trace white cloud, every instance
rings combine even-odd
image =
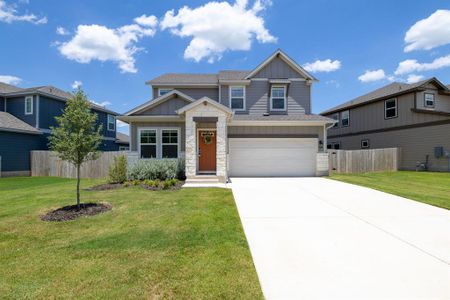
[[[340,82],[336,80],[329,80],[325,82],[328,85],[332,85],[336,87],[336,88],[340,88],[341,86]]]
[[[24,22],[28,22],[39,25],[39,24],[43,24],[47,23],[47,19],[46,17],[42,17],[40,18],[33,14],[26,14],[20,15],[14,5],[7,5],[5,1],[4,0],[0,0],[0,21],[7,23],[20,22],[20,21]]]
[[[382,80],[387,78],[385,73],[383,69],[380,69],[376,70],[368,70],[363,74],[358,77],[359,80],[364,83]]]
[[[305,63],[304,67],[306,71],[315,73],[316,72],[332,72],[337,70],[341,68],[341,61],[337,60],[332,61],[331,59],[328,59],[324,60],[316,60],[315,62],[311,63]]]
[[[111,102],[107,101],[100,102],[92,101],[91,102],[99,106],[105,107],[111,105]]]
[[[68,35],[71,33],[68,30],[63,27],[59,26],[58,26],[56,30],[56,32],[57,34],[63,36]]]
[[[127,127],[128,125],[128,124],[120,120],[117,120],[117,126],[118,128]]]
[[[149,16],[146,16],[145,14],[141,16],[134,19],[135,22],[139,25],[146,27],[156,27],[156,26],[158,22],[157,18],[153,15]]]
[[[23,80],[20,78],[15,76],[7,75],[0,75],[0,82],[2,82],[8,84],[14,85],[18,84]]]
[[[407,77],[406,82],[409,84],[415,83],[420,81],[424,79],[424,76],[422,75],[411,74]]]
[[[278,41],[275,37],[271,35],[265,27],[263,18],[261,12],[271,5],[271,1],[256,0],[251,7],[248,7],[248,0],[238,0],[233,4],[224,1],[222,2],[211,1],[202,6],[192,9],[186,6],[178,10],[176,14],[174,10],[167,11],[161,22],[161,26],[162,30],[168,29],[173,34],[180,37],[193,37],[184,52],[184,58],[193,60],[197,62],[206,59],[210,63],[220,59],[225,51],[230,50],[250,50],[253,39],[261,43],[270,43]]]
[[[450,67],[450,55],[437,58],[430,63],[420,63],[415,59],[410,59],[400,62],[395,72],[396,75],[401,75],[416,72],[435,70],[447,67]]]
[[[73,38],[67,42],[61,43],[58,48],[61,54],[68,59],[74,60],[80,63],[89,63],[93,60],[98,60],[103,62],[108,61],[116,62],[123,73],[136,73],[135,60],[134,55],[143,48],[137,48],[136,43],[144,37],[154,36],[155,32],[156,21],[151,23],[150,19],[156,19],[156,17],[143,15],[135,20],[139,20],[140,24],[133,24],[127,25],[114,29],[99,25],[79,25]],[[148,26],[143,24],[151,24]]]
[[[403,51],[410,52],[416,50],[429,50],[439,46],[445,45],[450,43],[450,10],[438,10],[427,18],[419,21],[412,26],[407,32],[404,39],[407,44]]]
[[[71,85],[72,88],[75,89],[79,89],[77,88],[81,87],[82,83],[81,81],[75,80]]]

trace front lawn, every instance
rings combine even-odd
[[[162,298],[195,299],[231,298],[236,299],[260,299],[262,295],[256,273],[231,192],[223,189],[184,189],[173,191],[151,191],[138,187],[133,187],[104,191],[82,191],[82,201],[107,202],[112,204],[112,210],[92,217],[83,217],[69,222],[44,222],[38,217],[48,210],[75,203],[75,181],[67,178],[0,178],[0,292],[1,298],[18,299],[79,298],[100,299],[158,299]],[[86,188],[101,181],[83,180],[82,187]]]
[[[372,173],[352,174],[333,174],[330,178],[375,189],[400,196],[425,203],[443,208],[450,209],[450,173],[426,172],[420,172],[400,171],[398,172]]]

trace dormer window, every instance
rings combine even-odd
[[[244,111],[245,109],[245,86],[230,86],[229,92],[230,96],[230,107],[232,110],[239,111]]]
[[[158,97],[161,96],[162,96],[172,91],[172,89],[169,89],[166,88],[162,89],[158,89]]]
[[[429,108],[433,108],[435,104],[435,95],[432,93],[424,93],[424,103],[425,107]]]
[[[286,86],[272,86],[271,89],[270,106],[270,110],[275,111],[286,111]]]
[[[33,98],[32,96],[28,96],[26,97],[25,98],[25,115],[29,115],[33,114]]]

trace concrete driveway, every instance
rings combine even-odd
[[[232,178],[232,189],[264,294],[267,299],[450,299],[450,211],[427,205],[370,189],[322,178]]]

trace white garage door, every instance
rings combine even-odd
[[[318,140],[315,138],[229,138],[229,176],[233,176],[237,177],[242,176],[315,176],[316,164],[316,154],[318,150]]]

